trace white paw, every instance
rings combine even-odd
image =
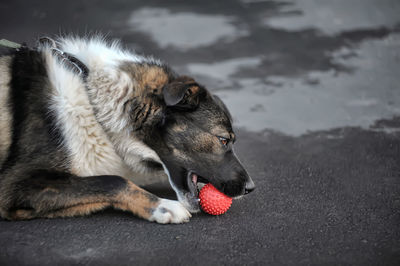
[[[154,211],[152,215],[148,220],[153,221],[164,224],[169,223],[181,223],[188,222],[191,216],[189,212],[182,204],[177,201],[173,200],[162,199],[161,198],[160,203]]]

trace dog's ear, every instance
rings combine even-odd
[[[167,106],[185,109],[193,109],[198,106],[199,101],[199,97],[200,87],[194,80],[194,79],[186,76],[182,76],[175,79],[171,82],[163,87],[163,94],[164,100]]]

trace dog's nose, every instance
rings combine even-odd
[[[251,192],[255,189],[255,185],[253,181],[250,178],[250,180],[246,182],[245,190],[245,194],[247,194]]]

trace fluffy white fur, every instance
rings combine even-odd
[[[111,174],[123,176],[131,179],[138,173],[144,173],[146,169],[141,166],[141,161],[148,159],[161,162],[157,154],[150,148],[130,134],[126,128],[128,121],[122,116],[121,105],[117,105],[114,99],[124,97],[123,93],[128,93],[122,89],[133,88],[132,81],[129,76],[118,68],[119,64],[127,61],[132,63],[149,62],[160,64],[160,62],[122,50],[118,42],[107,43],[100,37],[90,39],[70,38],[62,38],[57,41],[62,51],[73,55],[84,63],[89,68],[89,74],[86,85],[80,76],[70,69],[51,52],[51,47],[44,45],[39,48],[45,56],[50,83],[53,88],[52,107],[55,112],[65,140],[63,144],[68,150],[70,154],[72,168],[75,174],[82,176]],[[93,105],[101,106],[95,116]],[[88,92],[91,96],[89,100]]]

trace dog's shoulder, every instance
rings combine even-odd
[[[151,161],[160,163],[161,161],[155,151],[146,145],[132,133],[132,121],[133,107],[151,105],[155,108],[153,103],[146,102],[147,91],[159,87],[164,83],[168,82],[169,77],[165,70],[167,68],[159,61],[151,57],[144,57],[122,48],[118,41],[109,42],[100,37],[86,38],[67,37],[58,39],[57,42],[60,50],[77,58],[88,68],[88,75],[84,81],[80,74],[71,70],[70,66],[55,56],[51,48],[45,45],[39,48],[46,60],[49,82],[54,91],[51,97],[51,108],[56,114],[59,126],[62,130],[65,144],[70,154],[72,172],[78,175],[114,174],[126,176],[132,171],[144,173],[148,170],[146,162]],[[138,115],[136,120],[146,117],[151,117]]]
[[[162,164],[156,152],[142,141],[136,134],[136,130],[144,124],[151,125],[150,120],[162,119],[162,113],[158,108],[158,97],[148,97],[153,93],[160,93],[162,87],[171,79],[171,72],[165,64],[155,58],[142,56],[124,48],[116,41],[107,41],[101,37],[82,38],[74,37],[64,37],[53,40],[57,45],[46,42],[40,43],[36,49],[21,49],[8,56],[0,57],[1,93],[1,132],[0,163],[8,157],[23,161],[22,154],[10,156],[13,141],[18,150],[36,150],[35,155],[38,161],[46,162],[52,165],[63,164],[71,173],[82,176],[112,174],[128,177],[135,173],[145,173],[150,170],[149,165],[158,165]],[[71,57],[76,58],[89,70],[85,77],[68,62]],[[47,136],[57,140],[51,145],[46,145],[41,141],[49,134],[54,136]],[[15,130],[16,125],[36,130]],[[44,110],[40,114],[28,110]],[[17,85],[19,81],[28,83],[23,86]],[[42,129],[37,130],[38,126],[46,124]],[[54,152],[62,156],[51,156]],[[21,91],[24,95],[16,95]]]

